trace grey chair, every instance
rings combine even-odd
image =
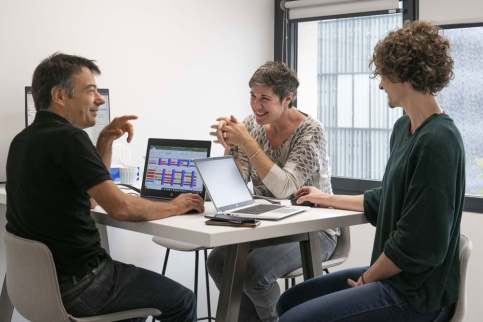
[[[157,316],[161,314],[159,310],[152,308],[144,308],[124,311],[102,315],[78,318],[71,315],[66,312],[62,302],[58,281],[52,254],[47,246],[40,242],[22,238],[5,231],[4,236],[6,251],[6,284],[9,297],[17,312],[30,321],[41,322],[67,322],[78,321],[82,322],[105,321],[114,321],[139,317]]]
[[[466,236],[461,234],[460,237],[459,251],[460,265],[460,284],[459,299],[456,305],[454,314],[450,321],[453,322],[463,322],[467,307],[467,292],[466,288],[467,282],[468,262],[473,246],[470,240]]]
[[[195,265],[194,288],[194,293],[197,300],[198,291],[199,251],[203,250],[204,254],[205,270],[206,290],[207,298],[207,311],[208,315],[205,317],[198,318],[198,321],[203,320],[207,320],[211,322],[211,320],[215,320],[215,318],[211,316],[210,291],[209,288],[209,276],[208,271],[206,266],[207,256],[207,249],[211,249],[205,247],[193,244],[182,242],[176,241],[169,239],[161,237],[153,237],[152,240],[157,244],[166,248],[166,252],[163,266],[162,271],[162,275],[165,275],[170,252],[170,250],[174,250],[186,252],[195,252]]]
[[[322,269],[327,273],[329,272],[328,269],[329,268],[339,265],[343,263],[348,259],[350,252],[350,227],[341,227],[341,233],[338,239],[336,247],[330,259],[322,263]],[[281,278],[285,279],[285,290],[289,289],[289,281],[291,278],[291,286],[295,286],[295,278],[304,274],[302,268],[299,268],[281,277]]]

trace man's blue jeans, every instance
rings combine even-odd
[[[361,322],[368,321],[409,321],[413,322],[426,321],[448,321],[454,311],[454,303],[434,312],[428,313],[420,313],[411,308],[403,296],[392,287],[388,282],[380,281],[352,288],[347,283],[347,279],[358,280],[360,276],[369,267],[362,267],[338,271],[311,279],[292,287],[281,296],[277,305],[277,312],[281,317],[279,322],[314,321],[356,321]]]
[[[193,292],[178,283],[151,271],[115,261],[108,257],[100,261],[99,265],[80,280],[73,279],[60,283],[60,287],[62,298],[66,311],[76,317],[92,316],[140,308],[156,308],[162,312],[161,316],[156,318],[162,321],[196,321],[196,302]],[[146,319],[137,319],[141,322]]]
[[[280,288],[277,282],[278,278],[302,266],[299,242],[284,244],[254,249],[248,254],[247,267],[240,308],[239,321],[248,322],[261,321],[265,322],[277,321],[277,315],[275,310],[275,306],[280,295]],[[220,289],[222,277],[224,261],[227,248],[223,246],[214,248],[210,254],[207,263],[208,270],[216,285]],[[337,240],[337,236],[331,236],[326,233],[321,231],[319,234],[319,241],[322,253],[321,256],[323,261],[327,260],[331,255],[335,248]]]

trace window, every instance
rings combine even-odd
[[[298,22],[297,71],[301,85],[298,94],[297,107],[303,111],[317,117],[325,127],[328,140],[328,151],[331,162],[332,176],[381,180],[384,173],[384,168],[389,156],[389,140],[394,122],[403,114],[402,109],[388,109],[386,93],[378,89],[379,79],[371,79],[371,71],[368,65],[376,43],[390,31],[402,27],[402,13],[303,22]]]
[[[481,106],[481,102],[483,81],[481,76],[483,72],[483,42],[483,27],[475,27],[452,29],[444,29],[444,35],[450,40],[451,54],[455,63],[454,68],[455,77],[446,88],[441,91],[437,97],[439,103],[455,122],[463,137],[466,155],[466,195],[472,195],[483,196],[483,145],[482,141],[483,131],[481,124],[483,117],[483,110]]]
[[[275,60],[290,61],[290,66],[296,69],[300,82],[296,106],[302,111],[318,118],[325,127],[328,138],[328,152],[331,159],[333,189],[337,193],[358,194],[368,189],[379,186],[389,154],[389,139],[394,123],[403,113],[402,109],[388,109],[386,94],[378,89],[379,79],[371,79],[368,65],[377,41],[385,37],[389,31],[401,27],[404,20],[415,20],[418,13],[426,20],[434,21],[436,0],[423,6],[420,1],[399,1],[399,10],[385,9],[377,12],[345,13],[321,18],[312,16],[310,6],[323,1],[306,1],[307,9],[303,17],[293,16],[280,9],[280,1],[276,0],[275,31]],[[473,10],[455,17],[445,9],[441,10],[448,16],[439,23],[459,23],[443,30],[451,42],[452,55],[455,62],[455,79],[436,97],[441,106],[453,119],[460,130],[465,144],[467,181],[465,211],[483,212],[483,160],[482,127],[477,125],[483,121],[483,111],[480,107],[483,65],[483,21],[478,23],[481,11]],[[303,6],[303,1],[290,1],[290,8]],[[465,3],[481,4],[476,0],[464,0]],[[289,21],[285,27],[284,21]],[[473,25],[460,25],[464,23]]]

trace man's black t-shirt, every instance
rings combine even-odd
[[[71,125],[67,120],[56,114],[40,110],[36,115],[34,122],[15,137],[11,144],[7,161],[7,182],[6,186],[7,196],[7,231],[24,238],[37,240],[47,245],[52,252],[58,275],[80,275],[86,273],[88,265],[98,257],[104,255],[105,251],[100,245],[100,235],[90,214],[90,197],[85,191],[106,180],[111,180],[109,173],[87,134],[82,130]]]

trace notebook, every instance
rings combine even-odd
[[[223,157],[218,157],[199,159],[193,160],[217,211],[220,213],[247,218],[271,220],[278,220],[304,211],[310,207],[294,206],[287,206],[268,204],[256,204],[232,156],[227,156]],[[245,210],[253,206],[267,208],[267,212],[257,213]]]
[[[183,193],[190,193],[199,194],[204,200],[205,196],[205,188],[193,160],[197,158],[205,158],[210,156],[211,145],[210,141],[149,138],[148,142],[143,175],[142,184],[140,192],[141,197],[156,201],[169,201]]]

